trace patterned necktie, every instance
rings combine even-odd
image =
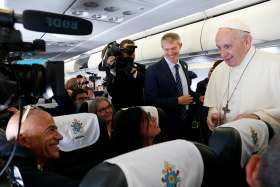
[[[176,86],[180,97],[181,96],[183,95],[183,90],[181,81],[179,73],[179,64],[175,64],[175,66],[174,66],[176,71],[175,72]],[[180,112],[181,119],[185,119],[186,117],[186,107],[184,106],[182,106],[182,108]]]
[[[175,64],[175,67],[174,65],[176,72],[175,71],[176,86],[180,97],[181,96],[183,95],[183,90],[181,81],[179,73],[179,64]]]

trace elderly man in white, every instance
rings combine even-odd
[[[269,134],[267,124],[272,127],[274,133],[280,132],[280,101],[279,97],[280,89],[280,55],[271,54],[257,50],[252,44],[252,38],[249,26],[237,19],[226,22],[218,31],[216,37],[216,45],[224,62],[219,65],[214,71],[209,82],[205,96],[204,106],[209,107],[207,122],[210,130],[214,130],[218,126],[235,128],[240,133],[242,142],[242,157],[241,166],[243,166],[252,152],[256,152],[264,145],[268,144]]]

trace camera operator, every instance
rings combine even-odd
[[[105,64],[101,64],[99,67],[99,70],[106,71],[106,76],[107,88],[108,92],[112,98],[112,103],[116,111],[122,108],[133,106],[138,106],[143,105],[143,94],[144,76],[145,68],[144,66],[134,62],[135,54],[135,49],[137,47],[132,40],[127,39],[122,41],[119,46],[116,42],[109,43],[104,50],[103,48],[102,54]]]

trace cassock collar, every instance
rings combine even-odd
[[[230,69],[234,70],[232,71],[236,71],[243,70],[247,64],[247,63],[251,63],[249,61],[251,59],[252,62],[253,59],[250,58],[253,58],[252,56],[256,53],[255,52],[256,48],[253,46],[252,45],[248,52],[245,56],[241,63],[240,64],[240,65]]]

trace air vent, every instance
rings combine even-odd
[[[119,10],[119,8],[118,7],[110,6],[109,7],[105,7],[104,10],[104,11],[111,12],[115,12]]]
[[[87,7],[88,8],[95,8],[99,6],[99,4],[95,2],[86,2],[82,4],[84,5],[83,6]]]

